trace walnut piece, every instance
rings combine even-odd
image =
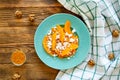
[[[110,53],[108,56],[109,60],[115,59],[113,58],[115,57],[113,53]]]
[[[117,30],[113,30],[112,33],[113,38],[114,37],[118,37],[119,35],[119,31]]]
[[[88,65],[92,67],[96,64],[95,63],[94,60],[90,59],[88,62]]]
[[[15,73],[12,77],[13,80],[19,80],[21,77],[22,76],[18,73]]]
[[[18,18],[22,18],[22,12],[19,10],[18,9],[15,13],[15,16]]]
[[[29,14],[29,21],[34,22],[35,20],[35,14]]]

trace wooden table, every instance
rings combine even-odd
[[[42,20],[51,15],[57,13],[69,13],[74,14],[68,11],[61,5],[55,0],[0,0],[0,80],[11,80],[12,77],[16,72],[20,74],[21,76],[20,80],[54,80],[58,72],[58,70],[53,69],[45,65],[38,57],[35,51],[34,46],[34,34],[39,24]],[[21,49],[26,54],[27,58],[26,62],[24,65],[20,66],[19,67],[12,64],[10,59],[11,53],[16,49]],[[21,19],[17,19],[14,14],[16,10],[18,10],[22,11],[23,14]],[[35,22],[31,24],[31,23],[28,19],[28,15],[31,14],[35,14],[35,18],[36,16]]]

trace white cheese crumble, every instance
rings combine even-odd
[[[70,58],[71,57],[66,58],[69,60]]]
[[[66,36],[69,35],[67,32],[65,34]]]
[[[48,48],[51,48],[52,44],[51,40],[50,42],[49,40],[47,43]]]
[[[58,54],[53,54],[53,57],[56,57],[57,55]]]
[[[48,35],[51,35],[52,32],[53,31],[49,30]]]
[[[70,38],[69,42],[74,42],[75,40],[76,39]]]
[[[74,34],[69,34],[68,37],[72,37],[73,35]]]
[[[66,36],[70,37],[69,38],[73,36],[73,34],[70,34],[66,32],[65,35]]]
[[[66,39],[68,38],[64,38],[64,41],[68,40]]]
[[[59,42],[56,44],[56,49],[59,50],[64,50],[66,48],[61,44],[63,43]]]
[[[60,35],[58,33],[56,36],[56,39],[59,39],[60,37]]]
[[[67,45],[69,45],[69,42],[64,42],[63,45],[66,49]]]
[[[74,29],[73,28],[72,33],[75,33],[77,31]]]
[[[66,32],[65,35],[69,37],[72,37],[73,34],[70,34]]]
[[[48,40],[51,41],[52,41],[52,39],[50,35],[48,35]]]

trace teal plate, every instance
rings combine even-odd
[[[35,33],[34,39],[34,43],[35,49],[39,58],[41,59],[41,61],[50,67],[53,67],[51,68],[62,70],[72,68],[76,66],[81,63],[82,63],[82,62],[86,57],[89,51],[90,47],[90,37],[89,32],[85,24],[78,18],[70,14],[62,13],[58,13],[60,14],[55,14],[48,17],[41,22],[37,29]],[[61,59],[57,57],[53,57],[48,54],[47,54],[42,45],[42,42],[44,37],[48,32],[51,28],[56,26],[56,24],[63,24],[67,21],[65,20],[69,20],[71,23],[71,27],[75,29],[79,37],[79,46],[74,56],[69,59],[67,58]]]

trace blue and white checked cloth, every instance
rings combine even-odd
[[[67,70],[61,70],[58,74],[56,78],[56,80],[120,80],[120,37],[113,37],[112,35],[112,31],[115,30],[119,30],[119,35],[120,33],[120,5],[119,0],[58,0],[65,8],[83,17],[84,21],[86,24],[90,32],[91,38],[91,48],[87,57],[82,63],[75,67]],[[91,59],[92,59],[95,61],[95,65],[93,67],[89,67],[88,65],[88,61]],[[108,57],[108,56],[111,52],[112,53],[116,56],[115,57],[113,60],[109,60]]]

